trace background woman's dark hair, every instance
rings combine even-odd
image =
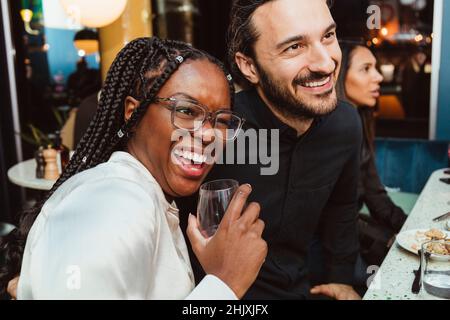
[[[374,109],[373,107],[357,106],[348,99],[345,89],[345,81],[356,49],[361,47],[372,51],[366,44],[365,39],[341,39],[339,42],[342,53],[342,58],[340,71],[336,86],[338,98],[341,100],[351,104],[358,108],[358,110],[363,124],[365,138],[367,139],[369,148],[373,151],[373,142],[375,138],[375,128],[374,123],[375,121],[373,113]]]
[[[75,174],[96,166],[101,163],[106,162],[114,151],[123,150],[131,134],[130,132],[138,123],[157,94],[169,78],[177,69],[181,62],[179,56],[183,57],[183,61],[205,59],[215,64],[224,72],[224,76],[228,75],[222,63],[215,58],[206,53],[181,42],[168,40],[162,40],[154,38],[140,38],[131,42],[120,51],[110,68],[102,90],[98,108],[93,120],[78,145],[72,158],[62,175],[42,200],[29,210],[24,212],[21,217],[19,227],[0,240],[0,253],[4,255],[5,262],[0,267],[0,296],[5,293],[8,281],[19,275],[26,238],[43,205],[58,188],[62,184]],[[127,96],[133,96],[141,101],[140,105],[126,123],[124,119],[124,101]],[[232,106],[234,99],[234,85],[228,78],[231,101]]]
[[[339,39],[339,43],[342,53],[342,58],[339,76],[336,84],[337,90],[338,98],[347,102],[351,103],[346,95],[345,88],[345,80],[347,76],[351,63],[354,53],[355,49],[360,48],[358,47],[368,48],[365,43],[363,39]]]
[[[235,57],[236,53],[240,52],[255,60],[254,44],[260,36],[252,23],[252,17],[255,11],[261,6],[274,0],[234,0],[231,8],[230,17],[230,21],[227,38],[228,54],[228,61],[233,75],[238,84],[245,88],[251,87],[251,83],[242,75],[235,61]],[[333,4],[335,0],[325,0],[330,8]]]

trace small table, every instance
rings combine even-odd
[[[419,265],[419,257],[405,250],[395,243],[390,250],[365,295],[363,300],[438,300],[439,298],[429,294],[422,288],[419,294],[412,294],[411,289],[414,278],[413,270],[417,270]],[[445,213],[450,211],[450,185],[443,183],[438,179],[449,176],[444,174],[443,170],[438,170],[431,175],[425,187],[419,197],[413,209],[405,223],[401,231],[424,228],[434,228],[445,229],[445,225],[446,221],[434,222],[431,220]]]
[[[54,180],[36,179],[36,163],[35,159],[31,159],[19,163],[15,165],[8,170],[8,177],[11,182],[17,185],[28,188],[32,189],[41,190],[50,190],[56,181]]]

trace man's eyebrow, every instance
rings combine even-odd
[[[303,35],[297,35],[286,39],[286,40],[283,41],[276,45],[276,47],[278,50],[283,48],[285,46],[290,43],[303,41],[308,38],[307,36]],[[334,22],[333,22],[326,28],[323,34],[325,34],[334,29],[337,28],[337,24]]]
[[[295,42],[299,42],[303,41],[308,37],[301,35],[296,35],[298,36],[293,36],[283,41],[276,45],[276,49],[278,50],[281,49],[288,44]]]

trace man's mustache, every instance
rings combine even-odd
[[[314,72],[310,72],[308,75],[296,77],[293,81],[293,85],[299,85],[304,86],[306,83],[311,82],[317,82],[322,80],[330,76],[332,76],[337,69],[337,63],[336,66],[335,70],[331,73]]]
[[[332,76],[333,73],[322,73],[312,72],[306,76],[298,77],[293,80],[293,84],[296,85],[305,85],[306,83],[313,82],[317,82],[322,80],[330,76]]]

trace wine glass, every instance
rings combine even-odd
[[[198,204],[197,209],[197,217],[201,232],[206,239],[214,235],[227,208],[234,194],[240,185],[236,180],[228,179],[224,179],[222,180],[217,180],[205,183],[200,187]]]

